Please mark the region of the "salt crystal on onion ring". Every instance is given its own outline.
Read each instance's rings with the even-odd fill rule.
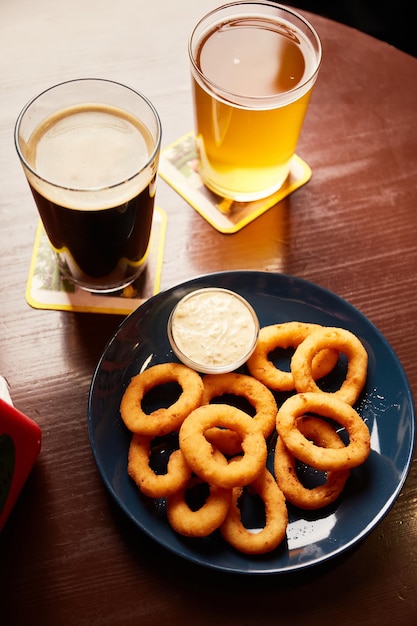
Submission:
[[[266,442],[260,429],[248,414],[233,406],[221,404],[210,404],[198,407],[185,419],[180,429],[179,436],[180,447],[188,463],[194,472],[210,484],[215,484],[227,488],[244,485],[253,481],[265,465],[267,454]],[[217,460],[213,452],[213,447],[204,435],[206,431],[216,425],[236,431],[240,438],[243,454],[238,461],[225,465]]]
[[[121,416],[127,428],[132,432],[150,436],[164,435],[179,429],[186,416],[200,404],[203,392],[203,383],[198,373],[182,364],[174,363],[162,363],[151,367],[133,377],[123,395],[120,407]],[[146,393],[157,386],[176,381],[182,389],[180,397],[169,407],[159,409],[148,414],[142,409],[142,401]]]
[[[328,471],[324,483],[310,489],[304,486],[297,475],[296,460],[294,456],[285,445],[281,437],[279,436],[275,447],[274,462],[274,472],[277,483],[290,503],[298,507],[308,510],[315,510],[326,506],[334,502],[343,490],[350,473],[349,469]],[[314,417],[301,417],[297,422],[297,428],[307,438],[313,441],[315,445],[323,447],[344,448],[345,444],[331,425],[322,419]]]
[[[350,405],[331,394],[309,392],[293,395],[282,404],[277,415],[277,431],[287,447],[296,458],[309,465],[323,471],[347,469],[358,466],[364,462],[370,453],[370,436],[369,429],[359,415]],[[298,418],[308,413],[312,413],[319,416],[331,419],[345,427],[349,437],[349,444],[342,448],[327,448],[317,446],[303,435],[297,427]]]
[[[324,348],[333,348],[346,355],[348,359],[348,367],[346,377],[341,386],[333,395],[349,404],[353,405],[358,398],[366,381],[368,360],[368,355],[361,341],[350,331],[335,327],[323,327],[315,330],[298,346],[291,360],[291,370],[297,392],[319,392],[324,393],[315,382],[312,367],[313,359]]]
[[[288,514],[284,495],[270,472],[265,467],[258,477],[250,484],[249,489],[259,495],[264,504],[266,521],[263,528],[251,530],[245,527],[242,521],[239,501],[243,494],[245,487],[235,487],[232,492],[232,502],[226,517],[220,528],[223,538],[240,552],[247,554],[263,554],[271,551],[281,544],[285,537],[288,520]]]
[[[247,362],[247,366],[252,376],[262,382],[268,387],[276,391],[291,391],[295,388],[293,374],[289,371],[281,370],[268,358],[269,354],[278,348],[286,349],[290,347],[297,348],[309,334],[321,327],[319,325],[294,321],[264,327],[260,329],[257,346]],[[332,370],[339,359],[337,350],[324,350],[315,356],[312,366],[312,375],[315,380],[321,378]]]

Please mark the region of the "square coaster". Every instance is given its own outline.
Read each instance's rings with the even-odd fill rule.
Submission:
[[[152,227],[148,262],[142,273],[135,282],[122,290],[109,294],[103,294],[91,293],[80,288],[70,281],[62,277],[57,266],[54,254],[41,222],[39,222],[35,239],[26,291],[26,299],[29,305],[35,308],[40,309],[117,314],[126,315],[130,313],[151,296],[159,292],[164,250],[167,218],[165,213],[160,207],[155,207]]]
[[[171,186],[207,221],[220,232],[230,234],[238,231],[261,215],[274,205],[310,180],[312,173],[309,165],[296,155],[292,159],[289,177],[281,189],[274,194],[264,199],[245,203],[229,200],[215,194],[205,187],[198,173],[198,163],[194,133],[190,132],[170,145],[162,151],[159,166],[159,175]]]

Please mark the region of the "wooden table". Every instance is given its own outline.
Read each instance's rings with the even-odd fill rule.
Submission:
[[[58,81],[87,76],[115,79],[143,91],[154,102],[162,118],[164,147],[193,128],[186,39],[196,19],[217,2],[98,0],[57,3],[52,0],[7,0],[0,8],[0,71],[1,81],[0,136],[0,236],[1,246],[0,373],[8,379],[15,406],[36,420],[43,430],[43,448],[38,461],[0,538],[0,621],[1,625],[182,624],[192,625],[313,624],[413,625],[417,610],[417,469],[415,461],[398,501],[379,526],[358,547],[327,565],[290,577],[234,577],[199,568],[169,553],[131,526],[105,490],[94,463],[87,432],[86,411],[88,391],[94,368],[106,343],[121,321],[121,316],[35,310],[25,302],[25,289],[38,217],[13,146],[13,126],[18,113],[29,98]],[[417,108],[417,60],[348,27],[310,15],[323,40],[324,60],[297,152],[313,167],[312,181],[235,235],[222,235],[210,226],[163,181],[159,182],[157,201],[169,216],[161,285],[162,290],[208,271],[250,269],[289,273],[324,286],[352,303],[378,327],[393,347],[406,370],[414,395],[417,391],[417,225],[417,135],[414,128]]]

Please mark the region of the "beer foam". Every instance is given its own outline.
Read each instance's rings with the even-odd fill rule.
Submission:
[[[29,182],[44,196],[55,202],[76,209],[99,209],[124,203],[136,195],[148,184],[151,177],[150,173],[141,171],[148,165],[154,146],[150,132],[141,122],[121,109],[95,104],[84,104],[62,110],[43,121],[35,130],[26,145],[24,155],[29,165],[36,174],[28,173]]]

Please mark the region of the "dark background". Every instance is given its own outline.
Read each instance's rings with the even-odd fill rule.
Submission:
[[[417,38],[416,29],[411,13],[411,0],[398,0],[394,2],[386,0],[294,0],[287,3],[292,6],[324,16],[353,27],[388,43],[405,52],[417,57]]]

